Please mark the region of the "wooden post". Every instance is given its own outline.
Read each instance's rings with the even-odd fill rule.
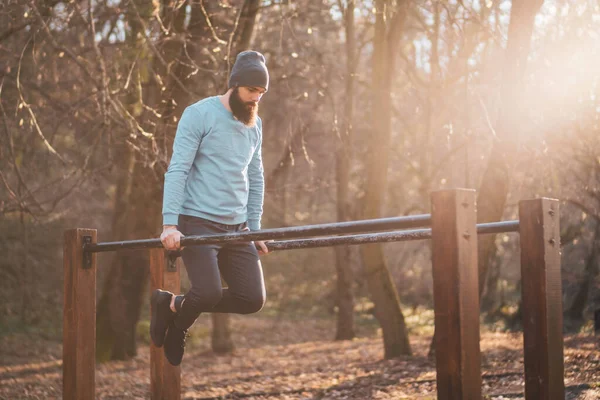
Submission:
[[[151,343],[151,400],[181,400],[180,366],[172,366],[165,357],[163,348],[158,348]],[[178,258],[176,263],[169,268],[167,253],[162,249],[150,249],[150,257],[151,293],[156,289],[161,289],[170,291],[176,294],[180,293],[180,280],[181,258]]]
[[[63,259],[64,277],[63,345],[63,400],[93,400],[95,396],[95,346],[96,336],[96,254],[90,254],[84,262],[83,245],[84,241],[96,243],[96,229],[77,229],[65,230],[64,237]]]
[[[532,200],[521,201],[519,205],[522,289],[522,301],[524,340],[525,386],[525,398],[530,399],[563,400],[565,395],[564,379],[562,299],[560,255],[559,205],[557,200],[544,198]]]
[[[432,192],[432,257],[434,292],[436,367],[438,400],[481,400],[481,371],[477,246],[475,191],[462,189]]]

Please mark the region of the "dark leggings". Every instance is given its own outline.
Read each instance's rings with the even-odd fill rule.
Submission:
[[[183,248],[182,256],[192,288],[185,294],[183,303],[178,311],[174,324],[181,329],[188,329],[202,312],[249,314],[257,312],[262,308],[265,302],[265,288],[262,269],[256,248],[252,242],[191,246]],[[180,215],[178,229],[185,235],[205,235],[238,232],[245,228],[247,224],[227,225],[192,216]],[[222,288],[221,277],[222,277],[229,287]]]

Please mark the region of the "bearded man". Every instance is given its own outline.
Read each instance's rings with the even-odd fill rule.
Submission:
[[[206,98],[186,108],[178,124],[171,161],[165,176],[163,206],[163,229],[161,240],[166,250],[180,249],[180,239],[185,235],[221,234],[260,229],[264,194],[264,180],[261,154],[262,134],[262,122],[258,115],[258,104],[263,94],[268,90],[269,78],[264,56],[257,51],[243,51],[237,57],[229,78],[229,89],[225,94]],[[172,365],[179,365],[183,357],[186,332],[202,312],[249,314],[258,312],[265,303],[265,287],[259,254],[269,253],[264,242],[189,246],[182,249],[182,256],[191,284],[191,288],[184,296],[157,289],[152,295],[151,337],[156,347],[164,346],[165,356]],[[228,284],[223,289],[221,278]]]

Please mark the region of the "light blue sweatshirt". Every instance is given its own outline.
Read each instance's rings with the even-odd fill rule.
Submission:
[[[231,112],[226,109],[217,96],[213,96],[186,107],[178,124],[174,142],[173,153],[168,170],[165,175],[163,205],[163,225],[177,225],[179,214],[194,216],[229,225],[238,224],[247,221],[250,230],[259,230],[264,198],[264,179],[261,153],[262,137],[262,121],[258,118],[255,127],[248,127],[234,118]]]

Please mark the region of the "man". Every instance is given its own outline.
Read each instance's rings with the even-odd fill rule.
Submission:
[[[259,101],[268,88],[269,78],[264,56],[256,51],[244,51],[237,56],[229,78],[229,90],[223,95],[206,98],[186,108],[178,124],[171,161],[165,177],[163,207],[163,231],[160,238],[166,250],[180,249],[180,239],[185,235],[221,234],[260,229],[264,192],[263,168],[261,155],[262,133],[262,122],[257,114]],[[191,289],[183,296],[177,296],[167,291],[157,290],[152,294],[151,338],[157,347],[164,346],[165,356],[172,365],[180,365],[183,356],[185,338],[188,329],[202,312],[250,314],[259,311],[265,303],[265,290],[262,269],[258,255],[269,252],[264,242],[248,243],[190,246],[182,249],[182,256],[191,284]],[[226,281],[228,288],[222,288],[221,277]]]

